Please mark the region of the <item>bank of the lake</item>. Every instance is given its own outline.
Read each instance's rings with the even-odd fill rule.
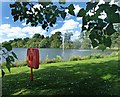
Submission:
[[[100,54],[110,54],[115,50],[109,50],[101,51],[103,50],[98,50],[92,49],[94,50],[82,49],[66,49],[62,50],[64,49],[49,48],[39,48],[39,54],[40,52],[39,56],[40,54],[40,59],[42,62],[43,63],[45,61],[46,57],[51,58],[55,58],[56,56],[60,56],[62,59],[66,61],[69,60],[70,57],[73,56],[81,56],[82,57],[91,55]],[[18,56],[18,60],[15,61],[17,61],[21,62],[19,61],[25,61],[26,59],[27,48],[13,48],[13,50],[16,54]]]
[[[3,79],[3,86],[2,84],[3,95],[29,95],[75,95],[101,95],[119,95],[119,91],[120,85],[119,80],[120,82],[120,75],[118,68],[118,64],[120,61],[120,59],[118,62],[118,58],[117,56],[115,57],[110,57],[95,59],[89,59],[77,61],[60,62],[56,63],[46,64],[41,64],[39,69],[34,70],[34,81],[31,82],[29,79],[30,73],[30,68],[26,67],[28,66],[17,67],[11,68],[11,73],[8,72],[7,69],[5,69],[6,75]]]

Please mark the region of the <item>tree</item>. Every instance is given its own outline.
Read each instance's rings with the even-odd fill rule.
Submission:
[[[89,38],[84,38],[82,42],[81,48],[84,49],[91,49],[91,42]]]
[[[32,38],[40,38],[40,34],[39,33],[35,33],[37,34],[34,34]]]
[[[75,39],[77,40],[74,40],[72,44],[72,48],[78,49],[81,48],[82,43],[79,39]]]
[[[49,37],[44,38],[40,43],[39,46],[41,48],[49,48],[50,46],[50,42]]]
[[[64,34],[64,39],[65,45],[64,43],[65,47],[66,48],[72,48],[72,45],[71,36],[73,36],[73,33],[71,32],[67,33]]]
[[[67,33],[65,33],[64,36],[65,40],[63,41],[70,43],[71,41],[71,36],[73,36],[73,33],[71,32]]]
[[[61,32],[57,31],[59,32],[54,32],[56,33],[52,35],[50,39],[51,41],[51,47],[54,48],[59,48],[62,43],[62,41]]]
[[[44,37],[44,35],[40,35],[39,33],[35,33],[32,38],[38,38],[43,39]]]
[[[11,63],[12,65],[14,61],[15,63],[15,59],[18,59],[16,55],[12,50],[12,47],[10,43],[3,43],[5,44],[1,44],[0,47],[0,51],[1,51],[0,55],[4,58],[6,59],[6,66],[10,73],[10,71]],[[2,68],[2,65],[1,67],[2,73],[2,77],[3,77],[5,73]]]
[[[114,4],[109,4],[109,2],[105,2],[105,4],[102,4],[98,5],[98,2],[91,2],[94,1],[95,0],[90,0],[92,1],[87,3],[86,9],[80,9],[78,15],[77,13],[77,17],[83,17],[82,20],[82,31],[89,32],[89,37],[92,43],[92,46],[95,47],[103,47],[100,49],[106,49],[106,47],[110,47],[112,43],[111,39],[111,35],[113,35],[116,31],[113,26],[114,23],[118,23],[120,22],[119,15],[118,11],[120,11],[120,7],[118,5]],[[43,2],[28,2],[29,1],[27,0],[23,0],[27,2],[17,2],[22,0],[16,0],[16,2],[10,5],[11,11],[12,9],[11,13],[14,19],[14,22],[18,20],[23,21],[25,20],[27,25],[29,22],[31,25],[32,26],[36,26],[40,24],[42,27],[44,29],[48,31],[49,27],[53,27],[53,26],[56,22],[58,17],[65,19],[67,13],[64,11],[67,9],[69,14],[75,16],[74,9],[75,9],[73,4],[71,4],[66,7],[61,6],[59,7],[54,4],[49,0],[37,0]],[[99,18],[99,16],[103,13],[101,12],[105,12],[107,15],[108,16],[104,19]],[[34,6],[35,4],[39,4],[40,6],[39,8],[35,8]],[[66,0],[59,0],[64,2],[59,2],[60,4],[64,4]],[[94,14],[91,16],[87,13],[91,12]],[[100,8],[96,9],[96,7],[97,6]],[[114,0],[116,2],[120,0]],[[103,0],[105,1],[107,0]],[[88,29],[87,27],[88,25]],[[4,47],[3,45],[2,47]]]
[[[119,48],[120,42],[120,23],[116,23],[115,25],[114,23],[114,27],[116,31],[116,33],[115,33],[111,36],[112,42],[112,46],[111,44],[112,48],[118,47],[116,48]]]
[[[83,8],[78,11],[77,17],[82,17],[82,31],[90,32],[89,33],[89,37],[92,43],[93,48],[94,47],[98,47],[102,45],[106,48],[106,47],[110,47],[112,42],[111,41],[111,35],[116,32],[116,31],[113,26],[114,23],[118,23],[120,22],[119,15],[118,11],[120,11],[120,7],[118,5],[114,4],[109,4],[109,2],[105,2],[105,4],[102,4],[98,5],[98,2],[93,2],[93,0],[90,1],[92,2],[87,2],[87,4],[86,9]],[[64,11],[67,9],[69,14],[75,16],[74,9],[75,9],[73,4],[68,5],[67,7],[63,7],[62,5],[59,7],[55,5],[49,0],[45,0],[45,2],[39,2],[34,3],[30,2],[15,2],[14,4],[10,4],[10,7],[12,11],[12,13],[11,13],[14,19],[14,21],[20,20],[21,21],[26,20],[26,24],[31,23],[31,26],[36,26],[40,24],[42,27],[42,28],[47,30],[48,32],[49,27],[53,27],[54,23],[55,24],[58,17],[63,17],[61,18],[65,19],[67,13]],[[103,19],[98,17],[103,13],[103,12],[107,14],[107,17]],[[39,8],[35,8],[34,5],[37,3],[41,6]],[[93,15],[91,17],[89,13],[90,11]],[[60,2],[60,4],[64,4],[66,2]],[[96,7],[98,6],[99,8],[97,9]],[[115,0],[115,2],[117,1],[119,0]],[[43,0],[38,0],[41,1]],[[59,0],[61,1],[63,0]],[[105,1],[107,0],[103,0]],[[88,25],[88,29],[87,27]]]

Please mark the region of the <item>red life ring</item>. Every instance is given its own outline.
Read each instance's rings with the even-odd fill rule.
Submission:
[[[32,68],[37,69],[39,68],[39,50],[36,48],[28,48],[27,53],[26,61],[27,61],[28,66]]]

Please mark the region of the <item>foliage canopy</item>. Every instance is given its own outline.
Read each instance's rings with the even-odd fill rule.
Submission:
[[[107,48],[105,47],[111,47],[112,41],[112,35],[116,33],[117,32],[114,28],[114,23],[120,23],[119,13],[120,9],[120,8],[118,5],[114,4],[110,4],[110,2],[107,2],[104,0],[105,2],[104,4],[99,4],[99,2],[92,2],[95,0],[91,0],[91,2],[88,2],[86,3],[87,5],[85,9],[84,8],[80,9],[77,15],[77,17],[82,17],[82,32],[86,32],[86,33],[91,41],[93,47],[98,47],[102,49],[103,50]],[[10,4],[11,12],[12,17],[13,15],[14,21],[14,22],[18,20],[23,21],[25,20],[27,25],[29,22],[31,25],[32,26],[36,26],[40,24],[41,25],[43,29],[48,31],[49,28],[54,26],[55,23],[56,25],[57,19],[57,18],[61,18],[65,19],[66,15],[69,14],[75,16],[74,9],[75,9],[73,4],[68,5],[67,7],[63,7],[62,5],[66,3],[65,0],[61,0],[59,1],[60,7],[59,7],[56,5],[50,0],[38,0],[38,2],[29,2],[29,0],[17,0],[12,4]],[[17,58],[15,54],[13,52],[13,57],[6,57],[6,61],[8,64],[8,70],[9,68],[9,63],[13,62],[15,57],[16,58]],[[2,45],[2,47],[7,49],[7,51],[11,51],[12,49],[12,48],[9,43],[5,45]],[[101,18],[98,18],[104,13],[108,16],[103,19]],[[39,4],[39,8],[35,8],[37,7],[33,6],[37,4]],[[114,0],[114,2],[118,2],[120,0]],[[68,13],[64,10],[68,9]],[[92,15],[88,14],[91,13],[92,13]],[[3,55],[5,55],[4,53],[3,51]],[[37,37],[39,36],[34,36]],[[96,0],[98,1],[100,0]]]
[[[102,50],[106,49],[106,47],[111,47],[111,35],[117,32],[116,31],[114,28],[114,23],[118,23],[120,22],[119,15],[120,8],[118,5],[114,4],[110,4],[110,2],[105,2],[105,4],[100,4],[99,6],[99,2],[87,2],[86,5],[87,3],[86,9],[83,8],[78,11],[77,17],[82,17],[82,31],[88,32],[90,32],[85,34],[89,34],[89,37],[92,43],[92,46],[95,47],[101,47],[102,44]],[[54,25],[59,17],[65,19],[66,15],[66,14],[70,14],[74,16],[75,16],[74,9],[75,9],[73,4],[68,5],[67,7],[64,7],[61,5],[65,4],[65,0],[61,0],[59,1],[60,7],[56,6],[51,0],[45,0],[44,2],[41,0],[37,0],[41,2],[34,2],[36,3],[30,2],[15,2],[14,4],[10,4],[10,7],[12,11],[12,13],[11,13],[14,19],[14,21],[20,20],[21,21],[26,20],[26,24],[31,23],[31,26],[36,26],[40,23],[43,29],[48,31],[48,29]],[[108,16],[103,19],[101,18],[98,18],[104,13]],[[37,4],[41,5],[37,8],[33,5]],[[68,9],[68,13],[64,10]],[[92,15],[88,14],[90,13],[94,14]],[[115,2],[118,2],[118,0],[117,1],[115,0]]]

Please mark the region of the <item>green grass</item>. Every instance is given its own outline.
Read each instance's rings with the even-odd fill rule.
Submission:
[[[11,68],[11,75],[5,68],[6,73],[7,73],[3,80],[2,84],[4,85],[2,87],[3,91],[3,95],[119,95],[120,87],[120,78],[119,68],[118,68],[120,64],[118,64],[118,57],[106,57],[108,58],[93,59],[77,61],[61,62],[57,63],[45,64],[40,65],[40,68],[36,70],[34,68],[34,80],[32,81],[29,80],[30,70],[27,66]]]

